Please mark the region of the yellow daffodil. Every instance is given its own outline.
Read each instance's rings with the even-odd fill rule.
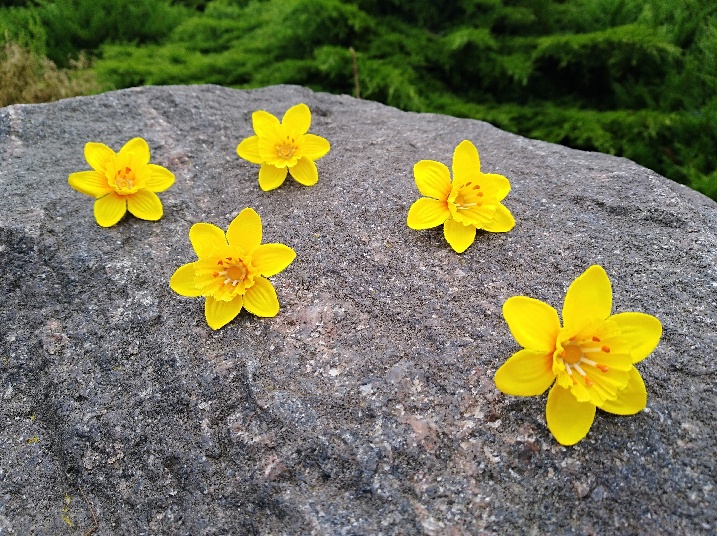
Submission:
[[[129,141],[116,154],[111,148],[101,143],[90,142],[85,145],[84,152],[85,157],[92,170],[73,173],[69,176],[69,185],[77,191],[95,197],[94,212],[97,223],[105,228],[115,225],[127,211],[142,219],[156,221],[163,216],[163,208],[160,200],[156,193],[166,190],[174,183],[175,177],[171,172],[161,166],[150,164],[150,148],[143,138],[134,138]]]
[[[509,210],[499,202],[510,192],[510,184],[507,178],[496,174],[485,174],[480,171],[480,162],[477,149],[470,141],[464,140],[456,147],[453,157],[453,183],[449,169],[442,163],[430,160],[419,161],[414,167],[415,182],[421,194],[426,196],[413,203],[408,212],[407,223],[410,228],[420,230],[444,225],[444,236],[453,249],[459,253],[464,252],[474,241],[477,228],[492,232],[508,232],[514,227],[515,221]]]
[[[288,109],[280,123],[277,117],[263,110],[256,111],[252,115],[253,128],[256,135],[245,139],[237,146],[237,154],[252,163],[261,165],[259,173],[259,184],[262,190],[269,191],[281,186],[289,172],[296,181],[305,186],[312,186],[318,182],[318,173],[315,161],[327,154],[331,147],[327,140],[319,136],[307,133],[311,123],[311,113],[307,105],[302,103]]]
[[[575,280],[568,289],[562,311],[562,328],[556,310],[546,303],[524,296],[511,297],[503,305],[503,314],[513,336],[523,348],[508,359],[495,374],[496,387],[504,393],[517,396],[533,396],[542,394],[555,382],[548,395],[546,409],[547,425],[557,441],[564,445],[573,445],[586,436],[593,422],[597,407],[608,412],[621,415],[635,414],[646,407],[647,394],[644,383],[634,364],[648,356],[658,344],[662,331],[661,321],[651,315],[635,312],[627,312],[611,315],[612,295],[610,280],[602,267],[594,264]]]
[[[206,296],[205,314],[208,325],[215,330],[227,324],[237,316],[243,307],[256,316],[275,317],[279,310],[279,304],[274,287],[266,277],[274,275],[285,269],[295,258],[295,251],[286,245],[276,243],[262,244],[262,223],[258,214],[251,208],[245,208],[230,224],[226,233],[217,226],[207,223],[197,223],[190,228],[189,238],[199,260],[184,265],[177,269],[170,280],[170,287],[180,295],[191,297]]]

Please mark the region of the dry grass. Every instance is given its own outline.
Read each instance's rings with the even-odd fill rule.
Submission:
[[[36,103],[52,101],[68,97],[97,93],[102,90],[90,68],[89,60],[82,55],[78,61],[72,61],[70,69],[60,69],[51,61],[44,56],[40,56],[17,44],[7,40],[0,50],[0,107],[18,103]]]

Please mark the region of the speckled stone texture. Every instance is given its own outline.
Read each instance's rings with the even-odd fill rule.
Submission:
[[[97,534],[245,535],[714,534],[717,529],[717,333],[717,203],[624,159],[574,150],[509,134],[478,121],[404,112],[378,104],[286,85],[244,92],[214,86],[133,89],[39,105],[13,106],[0,110],[0,534]],[[657,351],[638,365],[649,392],[648,409],[633,417],[617,417],[599,411],[588,437],[571,449],[559,446],[545,427],[545,397],[511,398],[497,391],[492,380],[496,368],[518,348],[500,313],[507,297],[525,294],[561,307],[566,287],[594,262],[604,266],[613,283],[615,311],[642,311],[658,316],[665,328]],[[273,278],[282,307],[278,317],[265,320],[245,313],[216,333],[205,324],[202,299],[182,298],[167,286],[176,267],[195,259],[187,235],[192,223],[204,221],[225,227],[243,207],[254,207],[263,218],[265,242],[283,242],[298,251],[293,265]],[[477,144],[485,171],[507,175],[514,188],[505,201],[518,223],[510,234],[479,234],[473,246],[461,256],[451,251],[439,228],[416,233],[405,225],[408,207],[418,198],[411,167],[422,158],[450,163],[454,147],[465,138]],[[92,215],[92,199],[69,188],[67,174],[86,169],[82,146],[100,140],[117,150],[134,135],[147,139],[153,161],[175,172],[176,184],[161,195],[166,215],[157,223],[126,216],[115,228],[99,228]],[[331,152],[318,162],[320,183],[308,189],[289,179],[279,190],[263,193],[257,185],[258,167],[236,157],[236,145],[252,133],[250,113],[261,108],[278,115],[301,101],[313,110],[312,132],[331,140]]]

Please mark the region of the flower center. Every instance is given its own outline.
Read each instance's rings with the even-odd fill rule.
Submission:
[[[282,142],[275,145],[275,150],[278,157],[288,160],[293,156],[298,147],[297,146],[294,139],[287,135],[285,141],[282,140]]]
[[[226,273],[227,277],[231,279],[234,282],[236,282],[244,280],[246,276],[246,268],[242,265],[234,265],[227,268]]]
[[[129,193],[132,189],[136,181],[136,176],[132,169],[128,167],[123,168],[118,170],[115,179],[115,187],[118,193]]]
[[[218,263],[222,269],[213,273],[214,278],[219,277],[224,279],[222,285],[231,285],[234,287],[245,279],[247,275],[247,267],[241,259],[236,259],[231,257],[227,257],[218,261]]]
[[[606,354],[610,352],[609,346],[603,345],[599,347],[590,345],[589,343],[599,343],[600,339],[597,336],[588,341],[582,341],[582,344],[576,343],[571,340],[566,344],[558,355],[558,359],[562,361],[566,369],[567,374],[571,377],[573,384],[578,383],[573,374],[574,370],[584,381],[586,386],[590,388],[595,382],[590,378],[589,373],[593,373],[598,370],[605,374],[609,369],[606,365],[595,361],[586,357],[586,354],[590,354],[602,352]],[[593,367],[586,372],[582,366]]]
[[[460,187],[456,196],[453,202],[457,210],[467,210],[473,207],[479,207],[483,205],[479,200],[479,198],[483,197],[483,192],[480,192],[480,185],[473,185],[471,180]]]
[[[574,364],[579,362],[583,355],[580,347],[574,344],[570,344],[565,347],[562,355],[562,359],[569,364]]]

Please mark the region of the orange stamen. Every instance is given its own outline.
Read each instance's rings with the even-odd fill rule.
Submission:
[[[597,364],[596,367],[604,373],[608,371],[609,370],[608,366],[607,366],[603,364]]]
[[[589,387],[591,387],[594,383],[589,377],[585,376],[584,378],[586,386]]]
[[[610,350],[609,346],[605,345],[604,344],[601,348],[602,351],[609,354]]]
[[[593,336],[592,339],[595,342],[600,342],[600,340],[597,336]]]

